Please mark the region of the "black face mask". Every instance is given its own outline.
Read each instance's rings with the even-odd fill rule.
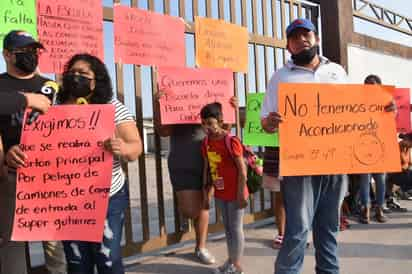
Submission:
[[[71,96],[75,98],[86,97],[92,92],[90,88],[90,84],[92,79],[90,79],[84,76],[71,73],[68,73],[63,76],[63,90],[64,90],[70,94]]]
[[[294,64],[300,66],[309,64],[313,59],[316,55],[318,53],[319,47],[320,46],[316,45],[312,47],[311,48],[302,50],[300,53],[293,55],[291,55],[292,61],[293,59]]]
[[[16,54],[15,52],[16,60],[15,67],[19,69],[21,71],[25,73],[29,74],[33,73],[36,69],[38,65],[38,55],[37,53],[29,52],[17,52]]]

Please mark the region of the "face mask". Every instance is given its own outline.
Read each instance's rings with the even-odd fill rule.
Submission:
[[[38,57],[37,53],[29,52],[17,52],[16,54],[15,52],[16,60],[15,67],[19,69],[21,71],[25,73],[29,74],[33,73],[36,69],[38,65]]]
[[[86,97],[92,92],[90,88],[91,79],[88,78],[81,75],[77,75],[72,73],[68,73],[63,76],[63,89],[68,92],[71,96],[75,98]]]
[[[291,56],[292,59],[295,65],[306,65],[310,63],[316,55],[318,52],[319,47],[320,46],[316,45],[312,47],[311,48],[302,50],[302,51],[297,54]]]

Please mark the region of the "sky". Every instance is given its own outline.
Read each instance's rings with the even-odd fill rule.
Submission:
[[[249,45],[249,75],[248,80],[249,88],[249,92],[264,92],[266,82],[275,69],[282,65],[283,54],[283,50],[279,49],[264,48],[263,46],[254,47]],[[356,32],[399,43],[412,46],[412,36],[404,35],[397,32],[362,21],[354,19],[354,28]],[[110,22],[104,22],[105,62],[111,75],[115,87],[116,78],[114,62],[113,47],[113,24]],[[151,95],[151,68],[143,65],[141,72],[143,100],[143,109],[144,117],[150,117],[152,112]],[[124,65],[124,80],[125,104],[134,114],[134,92],[133,69],[133,65]],[[373,3],[384,6],[407,17],[412,18],[412,1],[408,0],[369,0]],[[188,67],[194,67],[194,36],[186,33],[186,63]],[[243,94],[245,81],[243,74],[237,74],[239,84],[238,88],[239,94],[240,105],[244,105],[245,99]],[[258,13],[258,21],[257,28],[259,34],[263,34],[262,19],[262,1],[272,2],[269,0],[260,0],[257,7]],[[264,72],[264,53],[265,49],[267,54],[268,71],[267,75],[261,73],[255,80],[254,68],[258,67],[260,72]],[[193,22],[192,1],[186,0],[186,21]],[[251,0],[247,0],[248,5],[247,9],[248,17],[248,29],[252,33],[253,25],[251,11]],[[179,9],[177,0],[172,0],[170,9],[173,16],[178,16]],[[218,0],[212,0],[212,18],[218,18]],[[154,0],[156,12],[163,12],[163,0]],[[205,0],[199,0],[199,16],[205,16]],[[138,0],[139,8],[148,9],[148,1]],[[104,6],[113,6],[113,0],[102,0]],[[229,22],[230,14],[229,9],[225,9],[224,19]],[[236,17],[239,25],[241,16],[239,7]],[[5,70],[3,59],[0,62],[0,72]],[[277,36],[281,37],[280,21],[278,24]],[[130,5],[130,0],[121,0],[121,4]],[[223,0],[225,7],[229,5],[230,0]],[[241,0],[235,0],[237,7],[241,6]],[[257,65],[253,57],[255,49],[257,56]],[[278,8],[276,12],[278,19],[280,12]],[[272,14],[268,12],[269,20],[271,20]],[[273,32],[272,27],[269,27],[269,33]],[[286,21],[290,20],[287,15]],[[53,75],[46,75],[53,78]]]

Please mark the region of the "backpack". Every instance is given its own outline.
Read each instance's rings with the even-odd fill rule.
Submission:
[[[258,191],[262,186],[263,174],[263,160],[257,157],[257,156],[251,149],[240,142],[242,146],[243,152],[243,156],[247,170],[247,178],[246,182],[248,189],[249,193],[254,193]],[[232,136],[228,134],[224,137],[225,146],[234,161],[232,145],[232,138],[237,138],[236,136]],[[207,149],[208,141],[208,137],[206,136],[203,141],[203,145],[205,149]]]

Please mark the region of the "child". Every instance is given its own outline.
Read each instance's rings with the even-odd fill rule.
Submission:
[[[203,180],[205,188],[210,190],[204,196],[208,205],[211,189],[213,188],[216,203],[221,210],[222,214],[225,231],[229,257],[225,264],[215,270],[215,274],[240,274],[244,273],[240,264],[240,260],[243,253],[244,245],[243,220],[244,209],[247,205],[248,190],[246,184],[246,166],[243,159],[243,148],[239,140],[235,137],[231,137],[227,136],[227,132],[224,128],[223,121],[222,108],[220,103],[211,103],[202,108],[201,112],[202,126],[207,135],[204,140],[202,146],[202,154],[205,159],[203,171]],[[207,188],[209,180],[214,187]],[[226,145],[231,145],[231,153]],[[208,181],[208,174],[211,174]],[[227,138],[230,138],[228,143]]]

